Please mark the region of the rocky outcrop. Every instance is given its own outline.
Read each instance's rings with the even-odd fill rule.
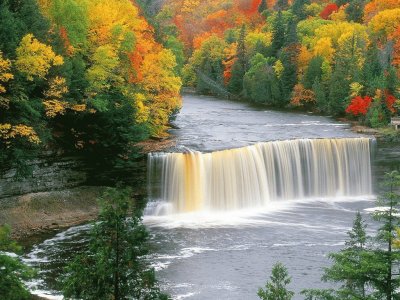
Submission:
[[[0,198],[10,197],[32,193],[47,191],[51,191],[76,187],[85,184],[87,180],[87,172],[81,159],[74,157],[59,157],[49,154],[41,158],[30,162],[28,164],[32,171],[31,175],[21,179],[16,179],[16,169],[4,170],[0,174]]]

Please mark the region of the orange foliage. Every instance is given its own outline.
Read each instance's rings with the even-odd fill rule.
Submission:
[[[311,90],[305,89],[303,85],[301,84],[297,84],[294,88],[290,104],[293,106],[298,107],[306,107],[310,105],[310,104],[314,104],[316,100],[314,92]]]
[[[71,45],[66,28],[65,27],[61,27],[60,30],[60,35],[61,39],[63,42],[65,51],[68,56],[72,56],[74,52],[74,47]]]
[[[392,64],[396,67],[400,69],[400,26],[396,29],[396,30],[390,37],[391,41],[392,39],[394,43],[393,48],[393,59]],[[399,76],[400,74],[400,70],[399,71]]]
[[[384,10],[389,9],[399,8],[400,6],[400,0],[374,0],[368,3],[367,3],[364,9],[364,18],[365,22],[369,22],[377,13]]]

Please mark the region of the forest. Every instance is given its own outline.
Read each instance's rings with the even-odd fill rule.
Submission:
[[[15,180],[32,176],[31,163],[46,153],[83,158],[88,167],[100,173],[106,170],[127,171],[142,154],[140,143],[148,140],[159,142],[168,138],[175,118],[182,108],[182,90],[247,103],[250,107],[327,116],[375,128],[387,127],[400,112],[400,0],[113,0],[2,0],[0,4],[0,173],[15,169]],[[61,291],[67,299],[171,299],[160,290],[152,265],[144,257],[149,253],[148,242],[153,237],[142,223],[144,204],[134,199],[139,195],[123,185],[107,189],[100,198],[99,219],[91,224],[86,247],[64,268]],[[301,292],[305,299],[397,299],[400,283],[397,271],[400,262],[399,173],[395,171],[386,175],[384,194],[375,205],[391,208],[371,213],[375,226],[368,232],[366,223],[359,211],[342,250],[329,255],[332,265],[326,269],[321,281],[333,283],[338,289],[309,289]],[[22,248],[13,241],[10,227],[0,223],[0,287],[0,294],[13,299],[31,299],[31,294],[23,283],[35,276],[36,272],[8,253],[21,253]],[[288,300],[296,296],[287,287],[291,281],[288,270],[279,262],[272,270],[271,281],[258,291],[259,299]],[[330,171],[333,164],[343,163],[341,170],[349,176],[345,192],[334,197],[350,196],[354,174],[367,177],[370,197],[373,178],[352,161],[339,161],[339,150],[331,163],[320,164]],[[163,153],[156,159],[163,160],[186,181],[200,178],[171,164],[168,154]],[[370,169],[370,140],[364,148],[367,160],[360,162]],[[186,163],[197,171],[190,155],[183,156],[180,167]],[[325,180],[328,187],[332,176],[316,172],[315,178]],[[287,161],[301,172],[301,154],[295,162]],[[279,148],[286,154],[295,148],[291,145]],[[226,168],[219,176],[232,178]],[[180,195],[191,196],[181,185]],[[307,153],[328,153],[322,148]],[[311,186],[311,178],[304,181]],[[369,199],[360,201],[364,205]]]
[[[169,121],[181,108],[181,86],[194,87],[200,93],[217,95],[280,108],[300,109],[338,117],[346,116],[372,127],[386,126],[399,109],[400,27],[400,2],[396,0],[311,1],[307,0],[238,0],[222,1],[178,0],[155,1],[141,0],[137,2],[126,0],[112,1],[62,0],[6,0],[0,4],[0,164],[2,168],[16,167],[18,176],[30,174],[25,160],[35,158],[44,150],[82,155],[96,167],[123,168],[138,154],[137,143],[150,137],[159,139],[168,136]],[[92,161],[92,153],[96,153],[96,161]]]

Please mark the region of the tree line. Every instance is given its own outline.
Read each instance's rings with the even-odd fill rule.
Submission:
[[[237,97],[256,103],[277,107],[297,108],[337,116],[347,116],[358,120],[372,127],[386,126],[393,115],[397,115],[399,106],[400,28],[400,2],[396,0],[339,0],[330,2],[322,0],[235,0],[231,1],[168,0],[154,19],[165,40],[171,32],[183,42],[187,62],[182,71],[184,84],[195,87],[199,93],[218,94],[199,71]]]
[[[174,52],[156,40],[153,27],[148,23],[134,1],[126,0],[107,1],[103,0],[88,1],[84,0],[5,0],[0,2],[0,163],[1,169],[17,167],[17,177],[29,174],[27,160],[36,158],[43,151],[70,153],[85,157],[87,162],[98,168],[121,168],[129,164],[138,154],[136,143],[150,137],[162,138],[166,136],[169,120],[181,105],[180,89],[181,81],[177,68],[177,60]]]

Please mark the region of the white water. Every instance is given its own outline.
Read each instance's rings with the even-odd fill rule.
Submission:
[[[150,202],[147,213],[155,215],[207,211],[228,211],[264,207],[272,201],[276,201],[324,197],[342,197],[372,195],[371,178],[370,139],[364,138],[343,138],[341,139],[305,139],[259,143],[255,145],[237,149],[220,151],[209,153],[192,152],[186,153],[160,153],[150,154],[148,159],[149,181],[149,188]]]

